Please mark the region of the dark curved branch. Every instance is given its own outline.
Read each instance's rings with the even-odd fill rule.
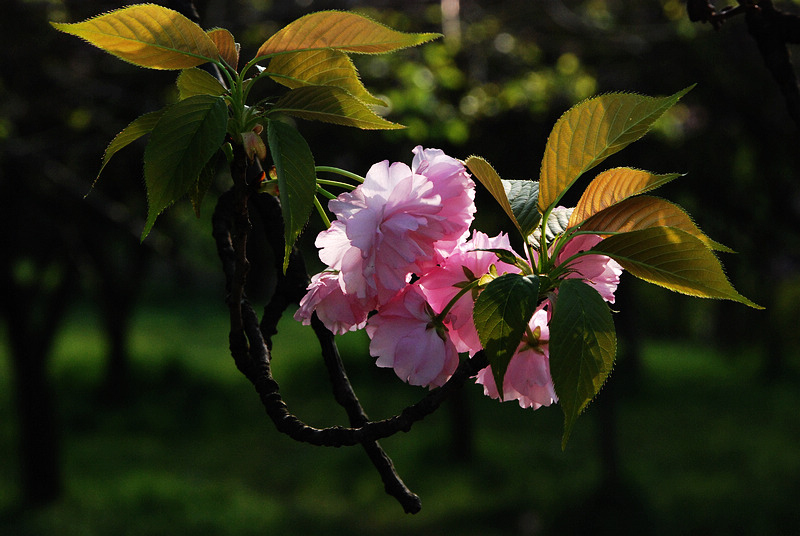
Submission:
[[[333,335],[314,313],[311,320],[311,325],[321,345],[322,355],[328,371],[336,401],[346,410],[351,426],[360,427],[368,423],[369,419],[362,407],[352,387],[346,372]],[[398,476],[392,461],[376,441],[369,441],[362,444],[369,458],[381,476],[386,493],[397,498],[407,513],[417,513],[421,508],[421,502],[418,496],[411,491]]]
[[[418,402],[406,408],[399,414],[389,418],[377,421],[367,421],[356,427],[335,426],[324,428],[317,428],[307,425],[289,411],[279,392],[279,385],[272,376],[269,363],[269,353],[260,331],[257,316],[249,303],[245,302],[242,308],[246,339],[250,342],[249,350],[250,364],[247,368],[249,379],[259,394],[267,412],[278,430],[296,440],[319,446],[329,446],[334,447],[351,446],[392,436],[400,431],[408,432],[414,424],[433,412],[454,392],[462,387],[465,382],[488,364],[483,352],[463,361],[449,380],[442,386],[432,390]]]
[[[279,431],[299,441],[321,446],[351,446],[361,444],[381,476],[387,493],[395,497],[408,513],[416,513],[422,507],[419,498],[409,490],[398,476],[390,459],[376,441],[410,429],[412,425],[437,409],[445,399],[462,387],[465,382],[488,364],[482,351],[471,359],[464,360],[450,379],[442,386],[432,390],[417,403],[404,409],[400,414],[380,421],[370,421],[355,395],[344,368],[332,335],[315,316],[312,320],[312,326],[321,344],[323,356],[333,386],[335,399],[346,409],[351,427],[334,426],[326,428],[311,427],[290,412],[279,391],[279,385],[271,373],[271,338],[276,332],[277,323],[288,305],[297,303],[305,292],[308,278],[302,258],[297,251],[293,252],[286,274],[281,273],[281,258],[275,259],[278,265],[276,289],[261,321],[243,293],[249,265],[246,252],[248,235],[252,230],[249,214],[251,198],[253,209],[258,211],[269,243],[275,252],[283,252],[282,225],[279,203],[269,196],[255,195],[247,180],[247,159],[241,146],[234,146],[234,160],[231,166],[234,188],[219,198],[213,218],[213,233],[226,279],[227,299],[231,321],[229,340],[231,354],[238,368],[254,386],[269,416]]]
[[[738,0],[739,5],[717,11],[712,3],[707,0],[687,0],[687,12],[692,22],[709,22],[717,29],[730,17],[743,13],[749,34],[755,41],[764,62],[783,95],[789,115],[797,127],[800,127],[800,88],[787,46],[788,43],[800,43],[800,16],[778,10],[774,6],[772,0]]]
[[[260,195],[253,198],[252,207],[258,211],[267,241],[274,254],[276,279],[275,291],[269,303],[265,308],[260,325],[261,334],[264,338],[267,348],[272,349],[271,338],[277,331],[277,324],[289,304],[298,304],[306,291],[309,279],[302,256],[296,248],[291,252],[289,264],[286,273],[282,273],[282,257],[278,254],[284,250],[283,227],[282,213],[277,199],[269,195]],[[332,334],[314,314],[312,325],[321,347],[323,359],[327,368],[336,401],[346,410],[351,426],[360,427],[370,421],[357,398],[347,375]],[[368,440],[361,443],[370,460],[376,468],[381,477],[386,492],[397,499],[407,513],[417,513],[421,508],[421,502],[418,496],[409,489],[398,475],[390,458],[375,440]]]
[[[277,333],[277,324],[287,307],[298,304],[304,295],[310,281],[302,255],[295,247],[291,253],[286,273],[283,272],[284,232],[284,226],[281,208],[277,199],[271,195],[256,195],[251,200],[251,208],[258,212],[266,242],[273,252],[274,263],[273,268],[276,278],[275,291],[264,311],[261,322],[261,331],[268,345],[271,349],[271,337]]]
[[[277,199],[270,195],[260,195],[253,198],[252,207],[258,211],[268,244],[276,255],[274,255],[276,279],[275,291],[262,316],[260,328],[267,346],[271,350],[271,337],[277,333],[277,324],[288,305],[297,304],[306,293],[309,279],[302,256],[296,248],[291,252],[289,264],[286,273],[282,273],[282,257],[278,254],[284,250],[283,225],[282,213]],[[312,327],[320,344],[322,354],[333,390],[335,400],[345,409],[351,426],[360,427],[367,423],[369,419],[354,391],[347,375],[332,333],[322,323],[315,314],[312,318]],[[421,502],[418,496],[409,489],[398,475],[390,458],[375,439],[361,443],[370,460],[380,474],[386,492],[397,499],[407,513],[417,513],[421,508]]]
[[[746,9],[745,15],[748,31],[755,41],[764,62],[783,95],[789,115],[798,127],[800,127],[800,89],[795,71],[791,61],[787,43],[795,43],[800,42],[800,18],[775,9],[771,0],[761,0],[757,6]]]

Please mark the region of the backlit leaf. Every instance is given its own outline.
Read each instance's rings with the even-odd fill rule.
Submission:
[[[217,28],[208,31],[207,34],[217,47],[221,59],[235,70],[238,70],[239,52],[239,46],[237,45],[233,36],[227,29]]]
[[[599,235],[605,231],[617,233],[660,226],[678,228],[694,236],[700,240],[709,248],[719,251],[732,252],[729,248],[709,238],[701,231],[684,210],[674,203],[652,196],[642,196],[627,199],[596,214],[583,223],[581,231],[596,231]]]
[[[522,337],[538,304],[539,280],[535,275],[524,276],[517,274],[504,274],[490,282],[478,296],[474,306],[473,319],[482,345],[488,358],[501,399],[503,398],[503,380],[510,361],[521,342]]]
[[[227,107],[224,98],[207,95],[197,95],[178,102],[167,109],[153,129],[144,156],[144,171],[148,197],[148,216],[141,239],[147,236],[157,217],[163,210],[188,192],[197,181],[206,164],[223,143],[227,128]]]
[[[268,124],[268,143],[277,174],[284,224],[285,248],[283,267],[284,273],[287,267],[292,247],[308,221],[309,215],[313,208],[316,189],[316,175],[313,155],[306,141],[296,129],[282,121],[271,120]]]
[[[606,94],[583,101],[566,112],[556,123],[547,142],[541,168],[540,183],[539,207],[542,212],[555,205],[578,177],[610,156],[645,135],[655,121],[691,88],[687,88],[671,96],[665,97],[651,97],[622,93]]]
[[[179,98],[182,100],[195,95],[206,95],[219,96],[224,94],[226,90],[216,78],[204,70],[196,68],[191,68],[182,70],[176,81],[179,92]]]
[[[99,179],[100,175],[107,164],[110,160],[118,151],[145,135],[149,134],[158,122],[166,108],[164,109],[147,113],[141,116],[132,122],[113,138],[105,151],[100,170],[98,172],[95,182]]]
[[[257,52],[256,57],[261,57],[282,52],[328,48],[338,49],[346,52],[365,53],[383,53],[424,43],[440,36],[432,33],[405,33],[394,30],[359,14],[337,11],[322,11],[307,15],[296,20],[277,32],[262,45]]]
[[[612,257],[626,270],[645,281],[691,296],[732,300],[756,308],[762,308],[740,294],[732,287],[714,253],[697,237],[683,230],[670,227],[651,227],[608,237],[595,246],[592,251]]]
[[[330,86],[306,86],[291,90],[277,100],[270,109],[269,114],[281,113],[309,120],[315,120],[368,130],[381,129],[398,129],[406,127],[384,119],[376,114],[362,102],[341,88]]]
[[[115,56],[139,66],[157,69],[182,69],[196,66],[211,61],[217,61],[219,53],[215,44],[199,26],[178,12],[164,7],[152,4],[140,4],[120,9],[77,23],[51,23],[56,29],[82,38],[97,47]]]
[[[498,203],[506,214],[522,233],[521,227],[515,216],[507,196],[503,182],[493,167],[486,160],[481,157],[473,155],[467,158],[465,162],[466,166],[478,181],[485,187]]]
[[[616,336],[612,316],[608,306],[596,290],[579,279],[566,279],[561,282],[555,302],[550,324],[549,359],[550,369],[556,393],[565,416],[562,449],[565,447],[576,419],[598,392],[612,370],[616,354]]]
[[[650,191],[680,176],[680,174],[671,174],[659,175],[641,170],[623,167],[611,169],[598,174],[585,190],[576,206],[569,223],[570,228],[576,226],[593,215],[627,198]]]
[[[299,87],[311,85],[322,85],[339,87],[365,103],[385,106],[385,102],[370,94],[361,82],[356,69],[352,61],[346,53],[337,50],[327,49],[315,50],[278,55],[271,59],[267,71],[282,76],[271,76],[275,81],[293,89]]]

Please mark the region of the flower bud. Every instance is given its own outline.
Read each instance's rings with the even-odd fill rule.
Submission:
[[[254,131],[241,133],[242,141],[249,160],[253,160],[256,156],[260,160],[264,160],[266,157],[267,149],[261,137],[256,133],[254,128]]]

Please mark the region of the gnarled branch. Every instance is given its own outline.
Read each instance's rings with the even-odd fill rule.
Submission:
[[[254,309],[245,297],[244,290],[249,264],[247,257],[248,234],[253,231],[248,211],[258,210],[268,242],[275,252],[283,252],[283,229],[279,202],[270,196],[256,194],[247,181],[247,164],[243,149],[234,145],[234,162],[230,165],[235,187],[219,197],[213,220],[213,232],[226,280],[231,323],[229,338],[231,354],[238,368],[254,386],[269,416],[278,430],[296,440],[322,446],[349,446],[361,444],[381,476],[386,492],[397,499],[407,513],[416,513],[422,507],[419,498],[408,489],[397,474],[390,459],[376,441],[410,429],[412,425],[437,409],[446,398],[462,387],[466,380],[488,364],[482,352],[462,362],[451,378],[442,386],[432,390],[417,403],[405,408],[398,415],[378,421],[371,421],[361,406],[350,384],[332,334],[314,314],[312,326],[321,346],[322,353],[337,402],[346,410],[351,427],[336,426],[317,428],[308,425],[289,411],[280,394],[279,385],[271,373],[271,337],[275,334],[278,321],[289,305],[298,303],[305,291],[309,278],[299,251],[292,253],[285,275],[280,268],[280,254],[276,255],[276,288],[260,322]]]

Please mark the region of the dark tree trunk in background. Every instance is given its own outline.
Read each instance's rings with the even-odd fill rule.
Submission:
[[[93,276],[96,280],[96,291],[108,348],[105,374],[102,389],[102,396],[105,401],[114,404],[124,401],[130,392],[130,377],[129,332],[133,313],[152,253],[150,249],[137,243],[129,237],[117,232],[108,239],[118,241],[119,249],[109,252],[103,247],[94,246],[89,252],[93,266]]]
[[[51,503],[59,497],[62,489],[62,477],[60,468],[59,443],[55,395],[46,370],[56,333],[61,324],[70,300],[70,294],[77,282],[77,272],[73,265],[43,263],[29,274],[31,281],[19,281],[8,256],[2,267],[3,315],[7,324],[13,369],[14,398],[18,426],[21,493],[22,507],[37,507]],[[54,284],[48,280],[53,271],[59,271],[59,280]],[[54,253],[53,258],[58,258],[59,253]]]
[[[40,351],[27,351],[15,343],[14,358],[14,386],[18,425],[20,474],[22,501],[24,507],[35,507],[47,505],[59,497],[62,489],[62,477],[60,468],[59,441],[54,395],[46,372],[47,354]],[[18,341],[24,346],[26,341]]]

